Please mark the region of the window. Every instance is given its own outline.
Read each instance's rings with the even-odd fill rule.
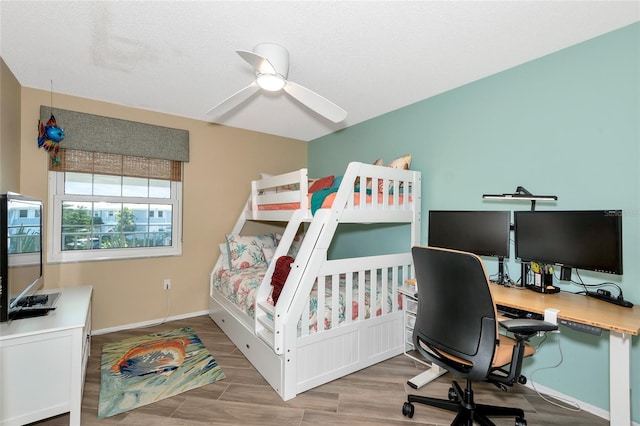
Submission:
[[[54,262],[68,262],[177,255],[181,254],[181,182],[170,175],[165,178],[147,177],[70,171],[68,166],[66,171],[49,171],[49,217],[48,260]]]

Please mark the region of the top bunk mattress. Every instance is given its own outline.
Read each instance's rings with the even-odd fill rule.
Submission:
[[[302,208],[310,209],[312,213],[319,208],[328,208],[332,207],[338,191],[330,192],[318,191],[307,195],[307,202],[306,206],[302,207],[300,202],[277,203],[267,204],[262,204],[258,206],[259,210],[267,211],[278,210],[296,210]],[[370,204],[374,203],[381,204],[385,202],[383,194],[379,193],[377,195],[377,201],[373,199],[376,196],[369,193],[365,195],[363,200],[364,204]],[[353,205],[361,205],[361,194],[357,192],[353,194]],[[397,204],[404,204],[404,195],[397,196],[398,199]],[[387,202],[390,205],[395,205],[394,196],[390,196]]]

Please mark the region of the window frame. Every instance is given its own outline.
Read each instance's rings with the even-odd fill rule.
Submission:
[[[48,206],[47,253],[47,263],[63,263],[114,260],[157,257],[178,256],[182,254],[182,181],[171,181],[171,198],[151,198],[75,195],[64,194],[65,176],[65,171],[48,171]],[[172,246],[76,250],[62,251],[62,205],[64,201],[81,202],[120,202],[125,203],[168,204],[173,205],[172,222]]]

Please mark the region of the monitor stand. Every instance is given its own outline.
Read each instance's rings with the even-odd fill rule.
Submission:
[[[525,262],[521,262],[521,274],[520,287],[526,287],[530,284],[527,281],[528,276],[529,272],[529,264]]]
[[[498,261],[499,261],[498,268],[498,277],[497,282],[498,284],[505,285],[509,284],[509,281],[506,276],[504,272],[504,258],[499,256]]]

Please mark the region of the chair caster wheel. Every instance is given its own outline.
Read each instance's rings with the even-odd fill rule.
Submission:
[[[403,405],[402,412],[403,415],[409,418],[412,418],[414,414],[414,408],[413,404],[409,402],[405,402]]]
[[[525,385],[527,382],[527,378],[525,376],[521,375],[518,378],[518,383],[522,385]]]
[[[459,402],[459,400],[458,396],[453,387],[450,387],[448,393],[448,399],[453,402]]]
[[[524,418],[518,417],[515,420],[515,426],[527,426],[527,422]]]

